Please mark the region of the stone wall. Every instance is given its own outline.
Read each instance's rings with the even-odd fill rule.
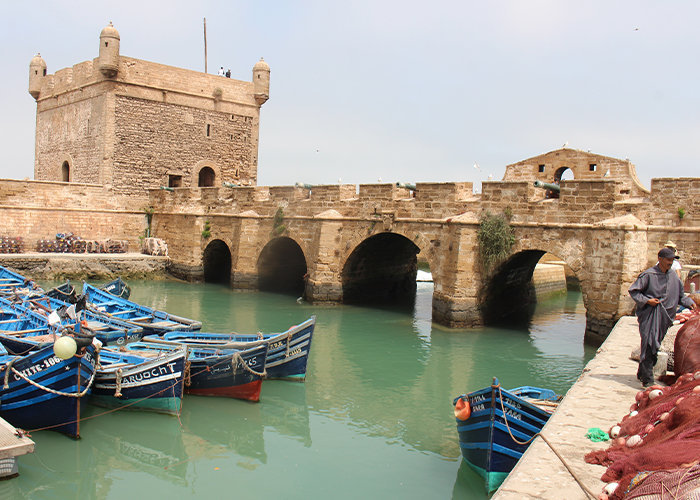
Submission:
[[[197,186],[199,170],[207,165],[216,173],[215,185],[221,185],[222,179],[231,182],[256,183],[256,169],[253,160],[253,117],[192,108],[166,103],[121,96],[116,97],[116,139],[113,182],[115,191],[126,194],[133,191],[133,186],[168,186],[169,175],[181,176],[182,187]]]
[[[54,238],[56,234],[70,232],[84,239],[107,239],[128,240],[130,251],[139,251],[139,236],[143,236],[146,226],[145,215],[142,209],[148,200],[141,200],[141,207],[138,199],[124,200],[100,185],[39,181],[0,180],[0,234],[8,236],[20,236],[24,239],[26,251],[34,250],[39,239]],[[135,208],[130,209],[124,208],[127,203]]]

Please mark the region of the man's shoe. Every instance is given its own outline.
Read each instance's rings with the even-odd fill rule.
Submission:
[[[650,381],[642,381],[642,386],[643,388],[647,388],[655,384],[653,380]]]

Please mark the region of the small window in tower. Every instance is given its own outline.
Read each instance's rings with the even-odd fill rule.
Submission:
[[[69,182],[70,180],[70,168],[69,163],[68,161],[64,161],[61,168],[62,180],[64,182]]]
[[[540,164],[538,168],[538,171],[541,173],[545,172],[545,166],[544,164]]]
[[[208,124],[206,126],[206,136],[209,137],[210,137],[211,131],[211,126],[212,125]]]
[[[108,43],[109,42],[105,41],[105,47],[108,47]]]
[[[46,71],[48,70],[44,69],[43,72],[43,76],[46,76]]]
[[[589,164],[589,171],[594,172],[597,170],[597,164]]]
[[[182,186],[182,176],[180,175],[169,175],[168,178],[168,187],[173,187],[173,188]]]

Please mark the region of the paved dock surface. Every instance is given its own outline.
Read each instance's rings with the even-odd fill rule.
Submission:
[[[597,496],[605,485],[600,479],[606,469],[602,466],[584,463],[584,455],[593,450],[607,448],[610,443],[595,443],[585,437],[589,428],[599,428],[607,432],[610,428],[621,420],[635,401],[635,394],[642,388],[636,377],[638,363],[630,359],[630,352],[640,344],[636,317],[628,316],[620,319],[593,359],[586,366],[581,376],[568,392],[556,411],[541,432],[564,459],[583,484]],[[590,498],[576,482],[557,457],[542,439],[537,438],[529,448],[493,497],[497,500],[516,499],[562,499],[573,500]],[[678,330],[681,326],[673,326],[670,331]]]
[[[16,433],[16,429],[6,421],[0,418],[0,459],[10,458],[33,452],[35,444],[31,439],[25,436],[19,437]]]

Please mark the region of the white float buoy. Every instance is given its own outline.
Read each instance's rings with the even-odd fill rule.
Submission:
[[[631,412],[630,412],[629,416],[632,417],[636,416],[639,413],[636,410]]]
[[[653,389],[655,390],[650,391],[649,395],[649,399],[652,400],[662,395],[663,393],[662,391],[658,389]]]
[[[616,438],[619,436],[621,429],[621,427],[616,425],[610,430],[610,435],[612,438]]]
[[[77,345],[75,341],[72,337],[68,336],[63,336],[54,341],[54,352],[56,356],[60,358],[65,360],[70,358],[74,356],[77,351]]]
[[[612,494],[616,490],[620,483],[614,482],[607,484],[604,489],[604,492],[608,494],[608,495]]]
[[[626,446],[630,448],[634,447],[641,444],[642,442],[642,437],[638,435],[634,435],[629,437],[626,442]]]

